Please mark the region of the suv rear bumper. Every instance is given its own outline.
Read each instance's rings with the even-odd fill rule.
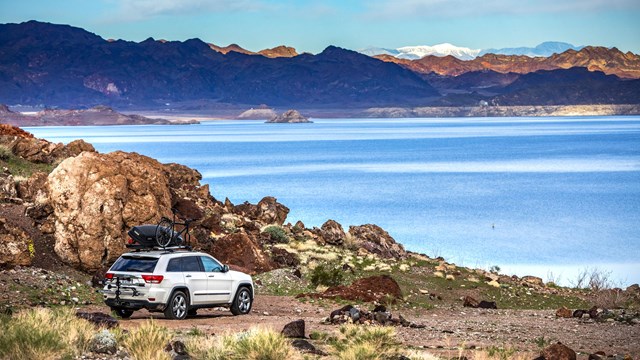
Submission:
[[[163,308],[165,304],[159,303],[152,303],[148,301],[144,300],[121,299],[118,301],[114,298],[109,298],[104,300],[107,306],[114,308],[119,308],[133,310],[147,309],[148,310],[158,310]]]

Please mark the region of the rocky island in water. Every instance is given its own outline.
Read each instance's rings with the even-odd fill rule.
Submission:
[[[313,123],[309,119],[296,110],[289,110],[279,115],[267,121],[265,123]]]

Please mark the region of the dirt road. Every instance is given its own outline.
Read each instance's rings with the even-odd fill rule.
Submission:
[[[457,355],[460,347],[470,350],[496,346],[515,347],[520,351],[539,351],[540,342],[546,345],[559,341],[578,352],[580,358],[586,359],[589,353],[603,351],[607,354],[628,354],[634,359],[640,358],[640,325],[629,325],[616,322],[595,322],[590,319],[556,318],[554,312],[549,310],[487,310],[456,307],[448,309],[401,311],[390,310],[394,316],[402,315],[414,323],[425,325],[423,329],[406,328],[398,327],[399,338],[407,345],[429,349],[434,353],[451,353],[451,357]],[[311,331],[332,332],[338,328],[334,325],[325,325],[321,322],[334,310],[342,306],[329,302],[317,303],[301,302],[291,297],[257,295],[251,315],[235,317],[224,309],[199,310],[197,316],[183,321],[166,321],[161,313],[135,312],[131,319],[121,321],[121,327],[128,329],[134,328],[150,318],[156,319],[158,323],[169,328],[187,331],[194,327],[207,334],[219,334],[226,331],[239,332],[254,326],[264,326],[279,330],[290,321],[304,318],[308,335]],[[108,307],[93,307],[94,311],[109,312]]]

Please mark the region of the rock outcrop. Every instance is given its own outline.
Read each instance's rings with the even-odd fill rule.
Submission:
[[[4,218],[0,218],[0,268],[4,267],[27,266],[31,264],[31,259],[29,245],[33,246],[32,241],[27,233],[22,229],[11,222]]]
[[[133,153],[116,152],[108,154],[100,154],[85,152],[78,156],[66,159],[48,176],[47,187],[55,221],[55,250],[62,260],[83,270],[96,270],[102,265],[114,260],[125,250],[124,241],[126,232],[133,226],[157,222],[162,215],[168,213],[171,206],[171,195],[169,189],[169,182],[163,165],[153,159]]]
[[[378,255],[383,258],[405,258],[407,254],[403,246],[395,241],[389,234],[389,233],[377,225],[371,224],[367,224],[359,226],[349,226],[349,233],[354,240],[358,247],[362,247],[369,252]]]
[[[16,127],[4,124],[0,126],[0,145],[4,146],[15,155],[31,162],[51,164],[66,158],[77,155],[84,151],[95,152],[94,146],[81,140],[76,140],[66,145],[59,143],[53,143],[43,139],[37,139],[31,134]]]
[[[273,261],[269,257],[265,255],[261,248],[245,233],[234,233],[215,240],[211,251],[220,261],[237,266],[242,270],[250,274],[254,274],[271,270],[277,267]]]
[[[288,110],[282,114],[275,117],[265,122],[267,123],[313,123],[308,118],[302,115],[296,110]]]
[[[317,232],[320,236],[327,244],[336,245],[342,245],[346,236],[346,235],[341,225],[337,222],[333,220],[327,220],[321,227]]]

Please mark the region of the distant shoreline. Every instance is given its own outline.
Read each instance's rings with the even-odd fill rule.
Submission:
[[[302,114],[311,118],[333,119],[338,118],[354,119],[371,118],[423,118],[456,117],[533,117],[592,116],[635,115],[640,115],[640,105],[631,104],[627,105],[574,105],[522,106],[483,106],[449,107],[374,107],[363,109],[334,109],[298,108]],[[262,118],[250,119],[239,119],[237,115],[228,109],[220,110],[216,109],[204,110],[182,110],[176,109],[171,112],[146,110],[140,111],[124,111],[128,114],[137,114],[149,117],[158,117],[174,122],[189,120],[196,120],[200,122],[234,120],[267,120]],[[286,108],[277,107],[274,111],[279,111]],[[245,109],[238,109],[238,115]]]
[[[368,119],[433,118],[455,118],[476,117],[480,118],[525,117],[555,117],[578,116],[607,116],[640,115],[640,105],[629,104],[627,105],[579,105],[517,106],[479,106],[457,107],[379,107],[346,109],[312,108],[298,108],[302,114],[310,118],[323,119]],[[152,110],[146,109],[141,110],[129,109],[118,111],[125,116],[150,118],[168,125],[193,124],[193,123],[238,120],[269,120],[265,118],[246,119],[238,117],[247,107],[231,108],[222,109],[216,108],[191,110],[191,109]],[[67,126],[127,125],[141,124],[137,122],[123,122],[119,124],[113,123],[105,124],[98,121],[94,122],[89,121],[81,123],[75,123],[63,124]],[[13,125],[28,127],[37,126],[62,125],[32,122],[20,124],[13,121]],[[33,114],[35,109],[30,108],[25,111],[20,111],[25,119],[30,118],[29,113]],[[273,111],[280,112],[287,108],[276,107]],[[0,116],[0,123],[6,122]],[[85,119],[91,119],[89,114]]]

